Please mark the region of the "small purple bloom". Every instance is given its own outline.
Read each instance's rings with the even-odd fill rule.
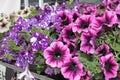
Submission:
[[[99,46],[96,50],[96,54],[102,54],[100,55],[104,56],[110,53],[110,48],[107,44],[103,44]]]
[[[85,32],[81,34],[81,38],[79,39],[81,39],[80,50],[88,54],[93,54],[95,51],[94,47],[95,49],[94,43],[95,39],[95,35],[94,37],[90,32]]]
[[[35,57],[33,52],[31,51],[20,50],[18,53],[19,54],[15,56],[17,57],[15,57],[16,61],[15,65],[18,67],[25,68],[25,67],[27,63],[32,64],[34,57]]]
[[[51,75],[55,74],[54,69],[50,67],[48,67],[45,69],[45,73],[51,76]]]
[[[71,57],[70,51],[69,51],[68,47],[61,42],[59,41],[51,43],[50,47],[46,48],[43,53],[44,57],[46,60],[46,64],[50,65],[52,67],[56,67],[60,68],[67,60],[68,62]]]
[[[77,57],[73,57],[75,58],[72,58],[66,63],[61,67],[61,72],[65,79],[66,78],[70,80],[79,80],[82,78],[80,77],[84,75],[83,70],[83,64],[80,62],[79,61]]]
[[[43,35],[43,34],[38,32],[34,32],[33,34],[32,32],[32,35],[30,39],[31,44],[32,43],[31,47],[32,46],[33,51],[37,51],[41,49],[43,50],[47,48],[48,46],[48,44],[50,40],[50,39],[46,37],[48,36]]]
[[[105,56],[100,57],[99,61],[101,65],[101,67],[105,76],[105,80],[109,80],[111,78],[115,78],[117,76],[118,64],[114,59],[114,55],[112,54],[113,53],[109,54]]]

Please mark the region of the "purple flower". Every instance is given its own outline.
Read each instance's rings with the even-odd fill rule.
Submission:
[[[89,32],[85,32],[81,34],[81,38],[79,39],[81,39],[80,50],[88,54],[88,53],[93,54],[95,50],[94,51],[95,45],[94,47],[95,36],[94,36]]]
[[[116,9],[116,18],[117,22],[115,23],[119,24],[118,28],[119,27],[120,29],[120,8],[120,4],[119,4]]]
[[[86,7],[83,12],[83,14],[90,15],[94,14],[97,10],[96,7],[96,6],[91,5],[87,7]]]
[[[31,44],[32,43],[31,47],[32,46],[33,51],[37,51],[41,49],[43,50],[47,48],[48,46],[48,44],[50,40],[50,39],[46,37],[48,36],[43,35],[43,34],[38,32],[34,32],[33,34],[32,32],[32,35],[30,39]]]
[[[120,1],[118,0],[109,0],[111,1],[107,2],[107,9],[111,11],[115,11],[115,10],[118,5],[119,3],[120,5]]]
[[[63,64],[71,58],[71,55],[69,50],[67,46],[65,46],[62,42],[58,41],[56,42],[51,43],[50,47],[46,48],[43,53],[44,57],[46,60],[46,64],[50,65],[52,67],[56,67],[60,68]]]
[[[62,36],[64,41],[67,42],[71,42],[69,41],[75,42],[76,40],[76,35],[72,30],[72,25],[68,25],[70,26],[66,26],[62,31],[61,37]]]
[[[61,11],[60,13],[59,11],[59,15],[58,13],[59,17],[58,20],[60,17],[61,22],[60,20],[60,27],[63,27],[69,25],[72,21],[72,17],[70,13],[66,11]]]
[[[100,57],[99,61],[101,65],[101,67],[105,76],[105,80],[109,80],[111,78],[115,78],[117,76],[118,64],[114,59],[114,55],[112,54],[108,54],[108,55]]]
[[[109,11],[105,11],[104,15],[102,16],[104,17],[103,20],[103,28],[104,26],[104,25],[108,27],[112,27],[114,23],[115,25],[116,21],[115,12]]]
[[[81,33],[82,31],[87,32],[92,20],[91,21],[91,16],[89,15],[81,15],[80,18],[78,18],[72,28],[73,32],[76,32]]]
[[[28,51],[22,50],[21,49],[18,53],[18,55],[16,55],[16,59],[15,57],[16,61],[15,65],[18,67],[25,68],[25,67],[27,63],[32,64],[34,57],[35,57],[33,52],[29,50]]]
[[[81,15],[77,12],[73,12],[72,15],[73,22],[75,22],[80,16]]]
[[[85,76],[82,76],[80,80],[90,80],[91,76],[90,71],[86,71],[84,75]]]
[[[53,68],[49,67],[48,66],[45,70],[45,73],[51,76],[51,75],[55,74],[55,72]]]
[[[103,17],[102,14],[96,14],[96,15],[92,17],[92,22],[90,26],[89,30],[92,34],[96,36],[98,32],[102,30]]]
[[[110,48],[107,44],[103,44],[99,46],[96,50],[96,54],[102,54],[100,55],[104,56],[110,53]]]
[[[75,52],[76,48],[76,47],[75,43],[70,42],[68,43],[67,44],[67,45],[69,49],[71,54],[74,52]]]
[[[61,72],[65,79],[66,78],[70,80],[79,80],[82,78],[80,77],[84,75],[83,70],[83,64],[79,62],[78,58],[77,57],[73,57],[75,58],[72,58],[61,67]]]

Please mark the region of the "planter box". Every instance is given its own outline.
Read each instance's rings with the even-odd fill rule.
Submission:
[[[9,80],[13,77],[16,77],[16,74],[19,73],[23,72],[24,70],[20,68],[18,68],[10,64],[2,62],[1,60],[0,62],[0,80]],[[42,75],[39,75],[35,73],[31,72],[36,79],[39,80],[54,80],[52,79]]]

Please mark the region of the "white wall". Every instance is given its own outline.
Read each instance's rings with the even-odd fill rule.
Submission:
[[[20,9],[20,0],[0,0],[0,13],[4,13],[9,14],[13,12],[14,11],[16,11]]]

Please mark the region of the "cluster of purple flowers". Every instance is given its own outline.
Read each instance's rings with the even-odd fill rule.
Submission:
[[[24,66],[28,63],[32,64],[33,60],[35,57],[35,53],[36,53],[41,50],[42,50],[44,58],[45,58],[45,63],[50,67],[55,68],[59,68],[63,77],[68,79],[71,80],[89,80],[92,76],[89,70],[84,70],[84,66],[80,60],[79,59],[80,57],[79,52],[84,52],[82,53],[90,55],[89,54],[98,56],[98,60],[100,64],[106,80],[117,77],[117,73],[119,65],[118,64],[114,59],[114,55],[110,50],[109,44],[101,44],[97,47],[96,39],[99,35],[99,34],[104,32],[107,29],[111,29],[114,25],[118,25],[118,28],[120,28],[120,1],[118,0],[103,0],[103,2],[102,3],[98,5],[94,5],[81,3],[78,2],[74,4],[74,7],[67,8],[69,7],[64,3],[56,6],[54,4],[53,6],[45,5],[43,10],[37,6],[36,8],[39,12],[39,14],[34,16],[34,17],[28,19],[24,19],[21,17],[19,18],[14,26],[10,31],[6,33],[4,38],[1,40],[0,51],[0,56],[4,55],[5,54],[9,54],[14,57],[15,63],[15,65],[24,68],[26,67]],[[47,35],[40,32],[34,31],[33,33],[32,30],[33,28],[40,29],[44,31],[44,29],[48,29],[48,31],[55,30],[53,33],[58,35],[58,37],[50,40],[52,32],[48,37]],[[16,46],[20,46],[24,48],[21,50],[12,50],[11,46],[10,46],[8,42],[12,40],[15,44]],[[26,39],[26,36],[30,36],[29,39]],[[5,58],[4,60],[10,61],[11,60]]]

